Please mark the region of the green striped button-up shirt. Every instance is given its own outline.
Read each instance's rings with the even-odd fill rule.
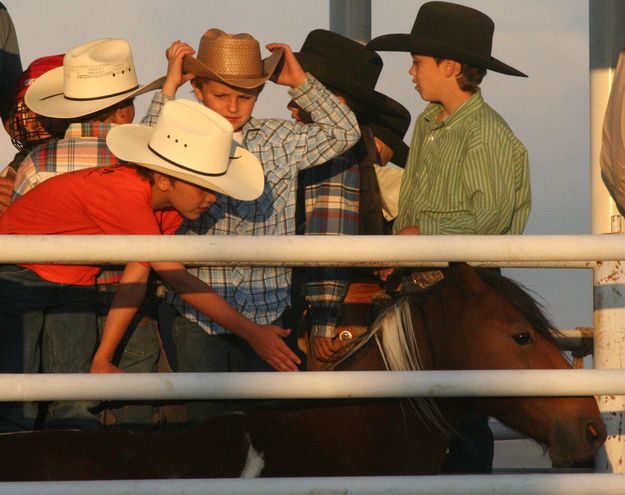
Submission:
[[[527,150],[515,136],[502,117],[484,102],[479,91],[441,123],[435,119],[442,109],[440,104],[430,103],[417,119],[399,197],[399,214],[393,226],[396,232],[410,226],[419,226],[421,234],[521,234],[526,224],[531,208],[531,198]]]

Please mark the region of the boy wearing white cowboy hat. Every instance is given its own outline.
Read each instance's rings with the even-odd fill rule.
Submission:
[[[33,113],[70,124],[63,138],[37,147],[27,156],[18,169],[14,190],[14,200],[45,180],[57,174],[90,167],[115,165],[119,161],[106,147],[106,134],[116,125],[130,123],[134,118],[134,97],[161,87],[164,79],[160,78],[146,85],[139,85],[130,46],[126,39],[105,39],[90,41],[73,48],[63,57],[61,65],[40,75],[29,82],[24,98],[25,103]],[[155,315],[151,316],[154,298],[146,298],[146,302],[136,320],[120,359],[120,365],[125,369],[140,372],[155,371],[160,347],[155,320]],[[101,330],[122,271],[110,267],[98,276],[98,311]],[[115,410],[116,423],[151,423],[154,411],[150,404],[133,404]]]
[[[502,117],[484,102],[479,86],[488,69],[511,76],[526,77],[524,73],[498,60],[491,55],[494,22],[485,14],[472,8],[448,2],[432,1],[421,6],[410,34],[388,34],[373,39],[367,46],[377,50],[411,52],[412,64],[409,72],[421,98],[430,103],[416,121],[406,167],[401,183],[397,218],[393,230],[399,234],[475,234],[490,235],[522,233],[530,213],[531,199],[527,150],[515,136]],[[487,417],[470,412],[462,418],[457,428],[460,436],[451,444],[446,469],[451,472],[489,472],[492,468],[493,442]],[[379,271],[381,278],[387,279],[393,269]]]
[[[242,202],[221,196],[209,212],[188,226],[188,233],[201,234],[274,235],[294,234],[295,230],[294,212],[298,171],[327,161],[355,144],[360,136],[354,114],[315,79],[304,72],[288,46],[283,44],[266,45],[273,54],[262,60],[258,41],[248,34],[228,34],[218,29],[210,29],[202,37],[197,55],[189,45],[175,41],[167,51],[168,71],[162,93],[157,93],[148,114],[157,115],[163,99],[174,97],[176,91],[185,81],[193,79],[192,85],[197,99],[229,120],[240,143],[261,160],[266,178],[265,191],[256,201]],[[175,318],[171,311],[176,348],[173,367],[178,371],[228,371],[260,369],[260,364],[215,322],[204,317],[179,298],[169,295],[168,299],[175,307]],[[190,270],[200,278],[208,282],[239,310],[258,323],[278,322],[290,303],[290,267],[198,267]],[[288,87],[290,95],[312,114],[314,124],[303,125],[284,120],[252,118],[252,113],[260,91],[269,79]],[[282,370],[295,369],[300,360],[283,365]]]
[[[189,99],[166,103],[155,127],[128,124],[115,127],[108,133],[107,143],[119,159],[132,163],[87,169],[59,175],[44,182],[10,206],[0,220],[0,234],[116,234],[149,235],[174,234],[184,218],[195,220],[215,201],[217,193],[248,201],[258,197],[263,192],[264,180],[261,165],[255,157],[232,141],[232,128],[226,119]],[[64,346],[71,348],[71,359],[60,359],[55,353],[67,351],[54,348],[49,361],[43,360],[41,365],[44,372],[87,372],[96,342],[94,313],[95,293],[93,286],[100,266],[24,264],[0,267],[0,293],[11,294],[11,303],[0,306],[0,325],[3,330],[3,345],[0,351],[0,364],[3,372],[37,372],[41,363],[35,358],[37,341],[42,330],[62,334]],[[175,262],[132,263],[125,267],[117,293],[106,321],[103,338],[91,364],[91,372],[119,372],[112,362],[117,346],[145,296],[149,272],[152,268],[189,303],[246,341],[269,363],[294,358],[280,337],[282,329],[271,326],[260,326],[241,315],[207,285],[186,271],[182,264]],[[69,421],[80,420],[86,417],[62,416],[53,419]],[[90,327],[91,338],[87,339],[79,327]],[[54,315],[53,322],[45,321],[52,308]],[[31,360],[25,363],[21,356],[32,356]]]

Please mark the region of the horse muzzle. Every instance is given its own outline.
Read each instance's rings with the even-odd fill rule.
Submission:
[[[556,427],[554,433],[551,437],[549,447],[549,455],[553,463],[554,467],[569,467],[583,465],[592,462],[595,454],[605,441],[607,436],[605,425],[594,418],[579,418],[575,429],[568,425]]]

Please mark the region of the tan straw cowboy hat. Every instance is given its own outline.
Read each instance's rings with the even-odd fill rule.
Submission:
[[[228,120],[200,104],[186,99],[166,101],[155,127],[136,124],[126,124],[113,127],[107,135],[106,142],[112,153],[120,159],[137,164],[156,171],[226,195],[241,200],[252,200],[260,196],[264,188],[264,176],[260,162],[252,153],[238,146],[233,139],[233,129]]]
[[[268,58],[261,60],[260,47],[258,41],[248,33],[228,34],[218,29],[209,29],[201,38],[196,58],[189,55],[184,58],[183,70],[203,78],[207,78],[239,88],[251,89],[262,85],[272,76],[284,53],[281,48],[274,50]]]
[[[129,44],[125,39],[98,39],[76,47],[64,55],[63,66],[51,70],[40,76],[28,89],[25,95],[25,104],[36,114],[54,118],[71,119],[88,115],[105,109],[125,100],[162,87],[164,77],[156,80],[147,85],[139,86]]]

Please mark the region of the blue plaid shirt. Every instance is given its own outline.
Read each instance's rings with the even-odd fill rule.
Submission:
[[[288,90],[292,99],[312,116],[313,124],[303,124],[277,119],[250,119],[243,127],[243,145],[261,161],[266,179],[264,193],[255,201],[241,201],[221,195],[215,204],[196,221],[186,223],[179,232],[190,235],[295,235],[295,209],[298,171],[327,162],[353,146],[359,140],[360,132],[354,114],[317,80],[309,74],[307,80],[297,88]],[[267,324],[276,320],[290,304],[291,269],[286,267],[205,267],[189,267],[189,272],[209,284],[237,310],[259,324]],[[198,322],[209,334],[220,334],[228,332],[171,292],[167,292],[167,300],[173,303],[180,313],[192,321]],[[155,96],[144,122],[153,126],[165,99],[160,91]]]

